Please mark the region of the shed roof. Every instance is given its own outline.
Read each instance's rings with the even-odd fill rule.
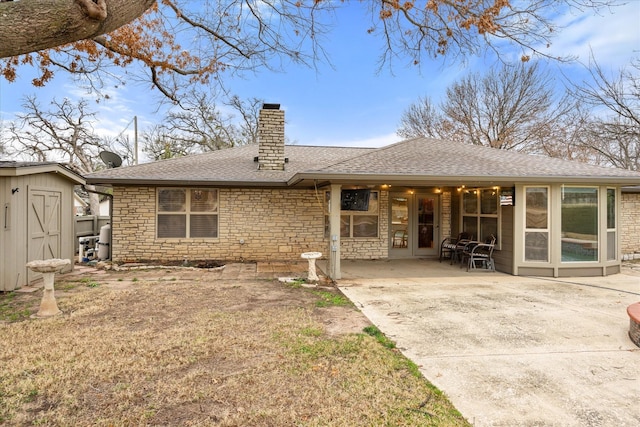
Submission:
[[[251,145],[122,168],[104,170],[87,175],[87,182],[96,184],[153,185],[299,186],[310,185],[317,182],[364,183],[389,183],[400,182],[413,185],[429,183],[440,185],[455,185],[475,182],[502,185],[527,182],[604,183],[626,185],[640,185],[640,173],[621,169],[595,166],[584,163],[427,138],[417,138],[378,148],[319,147],[291,145],[285,147],[285,155],[288,159],[284,171],[258,171],[254,158],[258,153],[258,145]]]
[[[61,175],[75,184],[80,185],[85,184],[85,178],[63,165],[56,162],[29,162],[7,161],[0,161],[0,176],[24,176],[45,173],[52,173]]]

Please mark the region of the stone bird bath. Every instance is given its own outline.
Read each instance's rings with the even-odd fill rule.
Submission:
[[[62,268],[71,264],[70,259],[49,259],[45,260],[34,260],[27,263],[26,266],[33,271],[41,273],[43,274],[44,290],[39,310],[36,317],[47,317],[54,316],[61,313],[57,306],[54,294],[54,280],[55,272],[60,271]]]

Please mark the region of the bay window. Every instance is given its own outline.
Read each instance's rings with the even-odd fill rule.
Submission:
[[[549,205],[548,201],[549,195],[549,191],[548,187],[525,187],[525,227],[524,250],[524,261],[545,262],[549,262]]]
[[[561,187],[561,233],[562,238],[561,253],[561,262],[598,261],[598,231],[599,227],[598,214],[598,187]]]

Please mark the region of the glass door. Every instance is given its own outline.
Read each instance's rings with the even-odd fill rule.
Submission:
[[[390,195],[391,206],[390,219],[390,239],[389,258],[397,258],[419,256],[437,256],[439,247],[438,222],[438,196],[434,194],[414,194],[398,193]]]
[[[438,247],[437,241],[438,237],[437,231],[438,226],[437,217],[437,195],[415,195],[416,207],[416,219],[414,232],[417,237],[413,251],[413,255],[422,256],[437,255]]]
[[[390,232],[391,230],[390,243],[390,257],[405,257],[411,255],[409,244],[409,220],[410,210],[409,206],[410,202],[409,198],[405,195],[391,195],[391,213],[390,217],[391,223]]]

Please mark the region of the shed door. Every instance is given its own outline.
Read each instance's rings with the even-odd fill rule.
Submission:
[[[29,239],[28,242],[28,261],[32,260],[56,258],[60,258],[61,253],[61,192],[57,191],[34,189],[29,189],[28,223],[27,227]],[[32,281],[36,276],[29,270],[28,282]]]

